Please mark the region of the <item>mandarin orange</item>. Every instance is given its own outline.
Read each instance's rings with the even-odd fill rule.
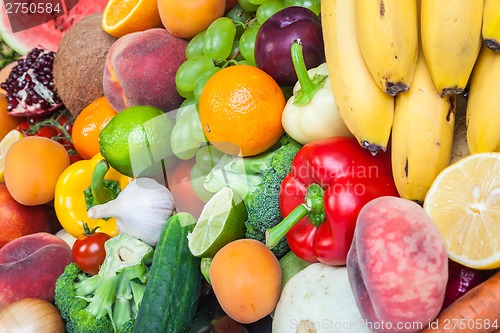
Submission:
[[[90,159],[100,151],[100,145],[98,139],[100,133],[105,126],[117,113],[111,106],[104,96],[99,98],[84,108],[74,121],[72,132],[73,145],[80,156],[85,159]]]
[[[199,104],[199,113],[203,130],[208,140],[218,149],[225,153],[234,155],[251,156],[264,152],[274,145],[284,132],[281,120],[284,107],[286,102],[283,92],[274,79],[261,69],[247,65],[234,65],[223,69],[212,76],[207,82],[201,94]]]

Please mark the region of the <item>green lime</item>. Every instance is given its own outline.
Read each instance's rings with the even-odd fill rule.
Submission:
[[[245,222],[247,218],[246,208],[244,203],[232,189],[228,187],[224,187],[215,194],[205,205],[192,232],[188,236],[188,243],[190,251],[194,256],[202,258],[207,257],[213,257],[217,251],[230,242],[237,239],[243,238],[245,234]]]
[[[99,136],[100,152],[110,165],[119,172],[130,177],[143,177],[162,178],[165,162],[167,160],[171,160],[173,155],[169,144],[171,134],[174,124],[172,117],[159,108],[148,106],[132,106],[120,112],[104,127]]]

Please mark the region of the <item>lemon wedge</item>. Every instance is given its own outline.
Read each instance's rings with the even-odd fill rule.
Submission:
[[[4,172],[5,158],[10,147],[16,142],[22,138],[23,138],[23,134],[19,131],[15,129],[9,131],[0,142],[0,182],[4,182]]]

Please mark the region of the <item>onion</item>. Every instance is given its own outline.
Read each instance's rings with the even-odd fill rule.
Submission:
[[[12,303],[5,307],[0,312],[0,332],[3,333],[11,332],[36,333],[64,333],[65,330],[64,323],[57,308],[51,303],[45,300],[37,298],[25,298]]]
[[[449,260],[448,270],[449,274],[444,300],[442,308],[443,309],[447,307],[456,300],[473,288],[490,277],[494,272],[490,270],[478,270],[464,266],[456,262]]]

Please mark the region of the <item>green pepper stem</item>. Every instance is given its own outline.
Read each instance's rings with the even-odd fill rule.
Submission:
[[[328,76],[326,75],[319,75],[317,74],[311,79],[308,72],[303,55],[301,39],[295,39],[291,46],[291,55],[293,64],[298,80],[300,83],[300,89],[295,94],[293,105],[301,107],[308,105],[314,97],[318,91],[322,89]]]
[[[319,184],[312,184],[308,186],[304,204],[299,205],[279,223],[266,231],[266,245],[269,249],[273,249],[292,227],[305,216],[307,216],[312,224],[317,227],[324,222],[325,218],[323,203],[323,197],[324,191]]]
[[[92,175],[91,182],[91,191],[95,204],[103,204],[116,198],[115,193],[104,185],[104,178],[106,174],[109,170],[109,165],[105,159],[99,161],[96,165]]]

